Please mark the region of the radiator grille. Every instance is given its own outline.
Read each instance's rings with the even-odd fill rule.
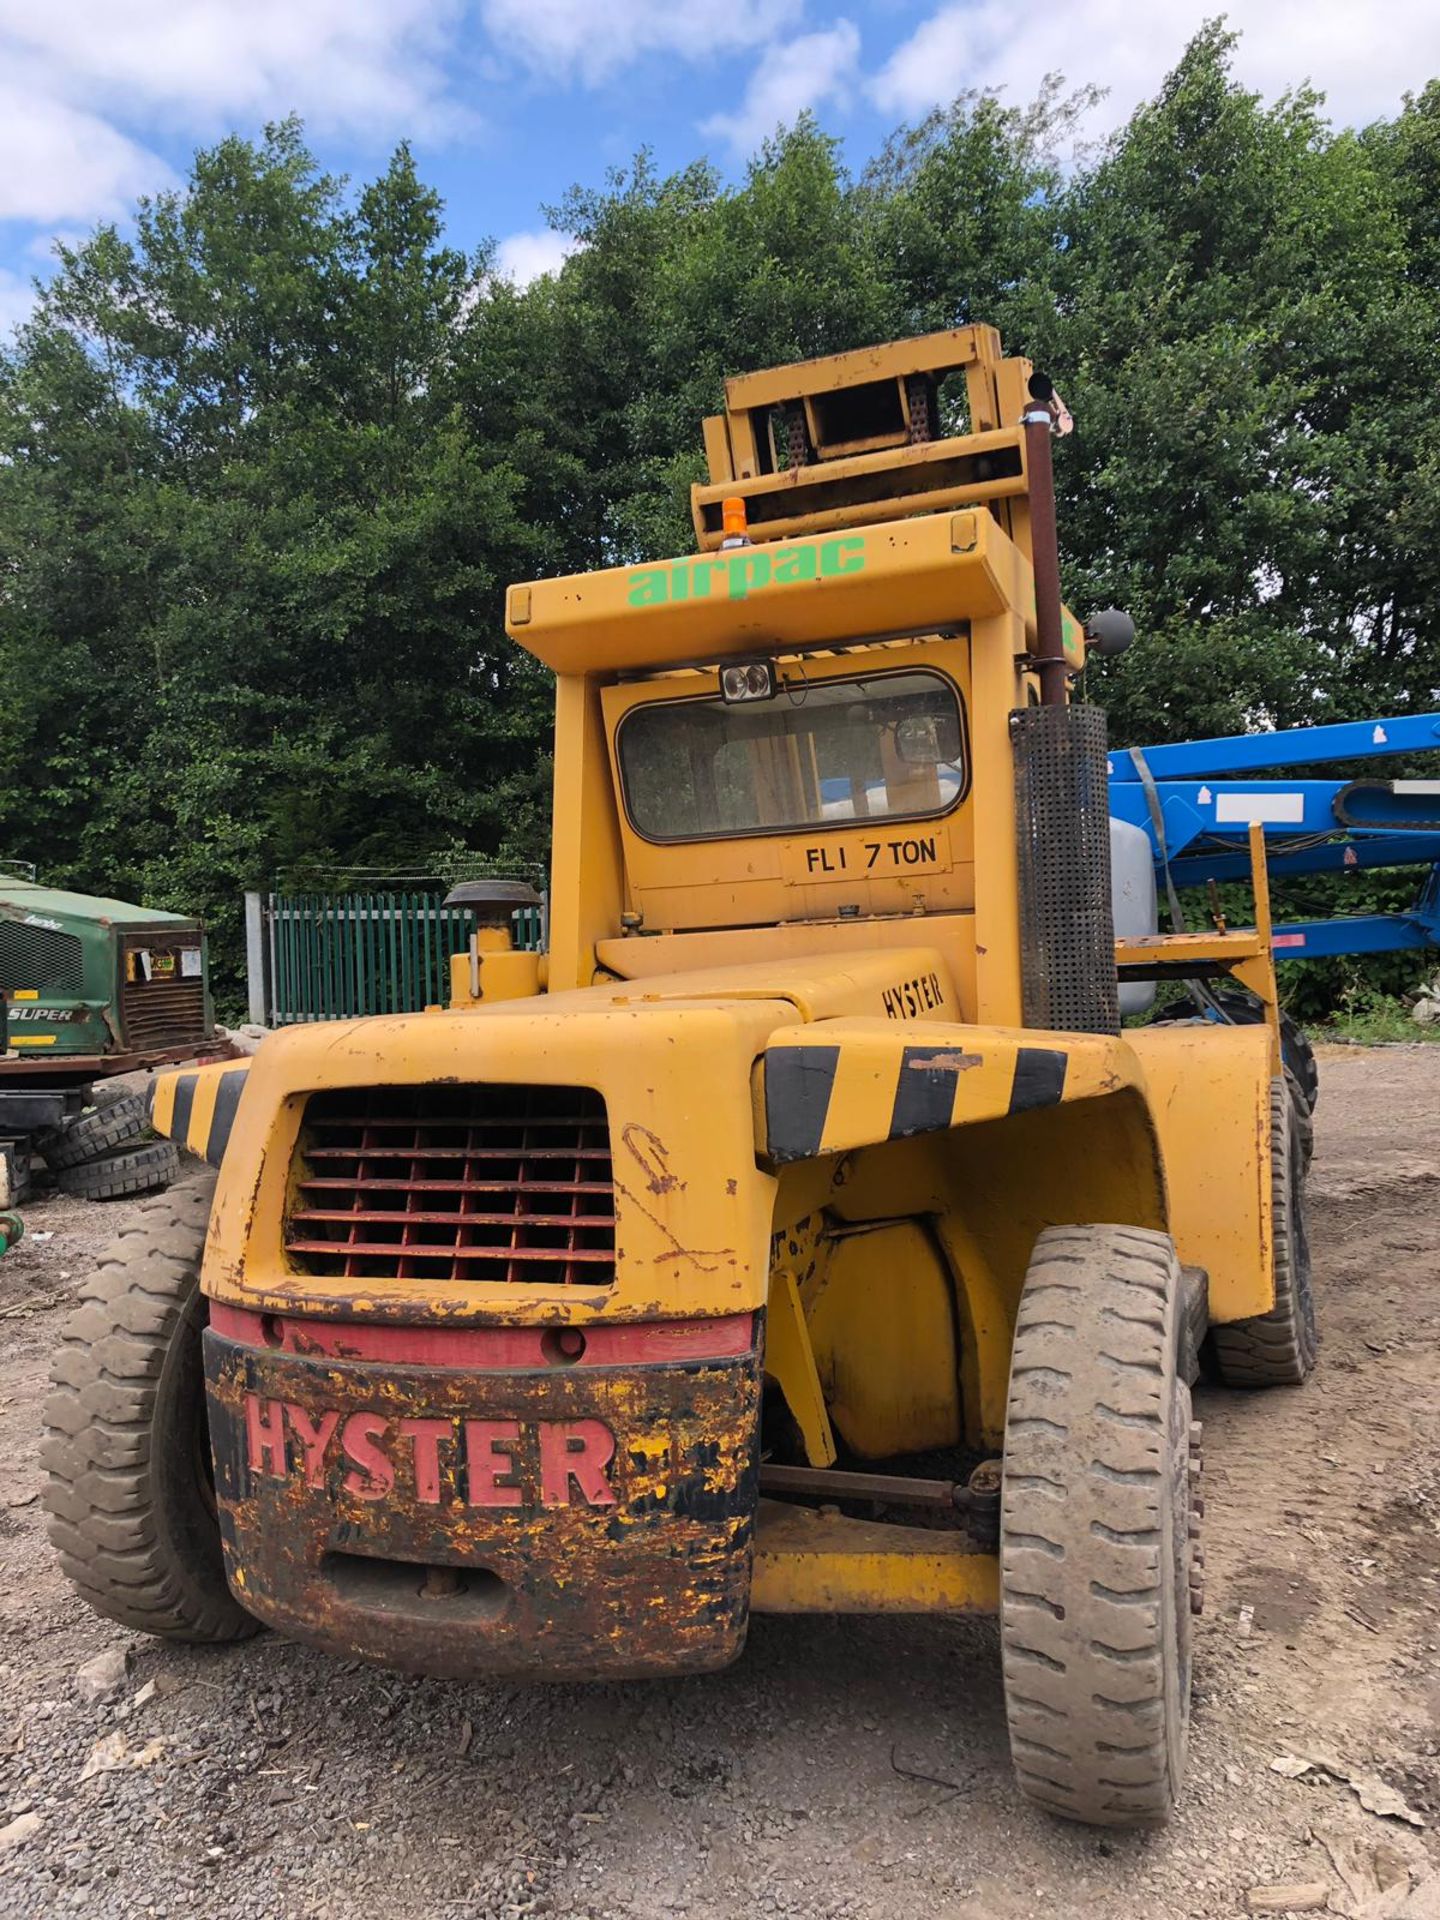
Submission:
[[[182,975],[180,954],[200,948],[199,934],[177,935],[129,935],[123,942],[121,971],[120,1014],[125,1046],[133,1050],[200,1044],[207,1036],[204,978]],[[128,979],[129,955],[150,954],[153,977]],[[170,972],[161,974],[158,956],[167,956]]]
[[[287,1220],[286,1247],[296,1267],[318,1275],[556,1285],[609,1286],[614,1272],[614,1195],[607,1121],[602,1096],[586,1088],[489,1084],[332,1090],[310,1096],[299,1145],[298,1205]]]
[[[46,990],[80,994],[83,990],[83,945],[79,938],[69,933],[24,925],[8,918],[0,918],[0,991]]]

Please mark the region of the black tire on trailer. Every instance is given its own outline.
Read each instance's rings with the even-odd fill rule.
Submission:
[[[1198,1500],[1199,1436],[1181,1363],[1185,1332],[1181,1268],[1169,1235],[1126,1226],[1086,1225],[1048,1228],[1037,1239],[1022,1294],[1013,1349],[1004,1456],[1000,1550],[1002,1660],[1012,1756],[1022,1792],[1033,1802],[1064,1818],[1116,1827],[1161,1825],[1176,1802],[1185,1770],[1189,1726],[1191,1613],[1199,1604]]]
[[[142,1145],[118,1149],[88,1160],[77,1166],[59,1169],[55,1174],[56,1182],[62,1191],[76,1196],[98,1200],[140,1195],[164,1190],[174,1182],[180,1170],[179,1153],[174,1141],[159,1140]]]
[[[86,1110],[67,1125],[46,1137],[47,1145],[42,1149],[48,1165],[54,1173],[78,1166],[139,1139],[150,1130],[150,1115],[145,1095],[127,1091],[110,1100]]]
[[[1278,1079],[1270,1084],[1272,1221],[1275,1304],[1267,1314],[1211,1327],[1211,1341],[1220,1377],[1229,1386],[1252,1387],[1302,1384],[1314,1367],[1319,1341],[1305,1212],[1305,1151],[1302,1131],[1309,1116],[1296,1112],[1287,1082]]]
[[[82,1290],[82,1303],[64,1323],[51,1371],[41,1452],[48,1531],[66,1576],[93,1610],[134,1630],[194,1643],[243,1639],[259,1630],[226,1586],[211,1476],[201,1346],[207,1306],[199,1290],[199,1270],[214,1180],[204,1178],[142,1203]]]
[[[113,1083],[102,1082],[83,1088],[83,1110],[102,1108],[129,1096],[130,1090]],[[44,1129],[34,1136],[34,1144],[36,1151],[42,1154],[61,1139],[68,1126],[73,1125],[78,1115],[74,1115],[56,1127]]]

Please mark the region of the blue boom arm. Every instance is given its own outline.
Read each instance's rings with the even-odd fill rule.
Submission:
[[[1279,769],[1440,751],[1440,713],[1169,744],[1110,754],[1110,811],[1147,831],[1162,879],[1165,865],[1176,888],[1249,877],[1246,836],[1253,821],[1265,829],[1268,867],[1273,877],[1411,866],[1429,869],[1415,904],[1405,913],[1364,915],[1276,925],[1274,947],[1277,960],[1402,951],[1440,945],[1440,780],[1235,778],[1252,769],[1273,776]]]

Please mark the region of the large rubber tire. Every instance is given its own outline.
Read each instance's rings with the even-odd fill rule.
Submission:
[[[140,1206],[82,1291],[82,1303],[65,1322],[51,1371],[41,1452],[48,1531],[66,1576],[93,1610],[134,1630],[188,1642],[231,1642],[259,1631],[227,1587],[210,1473],[201,1342],[207,1307],[199,1289],[199,1270],[214,1181],[206,1179],[183,1185]]]
[[[120,1149],[89,1159],[80,1165],[59,1169],[54,1176],[61,1190],[75,1196],[98,1200],[141,1195],[165,1190],[177,1179],[180,1169],[178,1148],[171,1140],[158,1140],[147,1144]]]
[[[66,1126],[46,1137],[46,1145],[42,1148],[48,1167],[58,1175],[61,1170],[75,1167],[138,1140],[149,1131],[150,1117],[144,1094],[127,1093],[86,1110]]]
[[[1003,1474],[1000,1552],[1002,1658],[1012,1755],[1022,1792],[1040,1807],[1071,1820],[1116,1827],[1159,1825],[1169,1816],[1182,1784],[1188,1747],[1192,1586],[1199,1597],[1193,1476],[1198,1470],[1198,1434],[1182,1369],[1184,1320],[1180,1264],[1168,1235],[1127,1226],[1089,1225],[1046,1229],[1036,1242],[1020,1303],[1012,1359]]]
[[[1212,1345],[1220,1377],[1229,1386],[1252,1387],[1302,1384],[1314,1367],[1319,1342],[1305,1213],[1305,1154],[1303,1132],[1309,1116],[1295,1111],[1289,1086],[1279,1079],[1272,1083],[1270,1099],[1273,1260],[1276,1305],[1265,1315],[1212,1327]]]

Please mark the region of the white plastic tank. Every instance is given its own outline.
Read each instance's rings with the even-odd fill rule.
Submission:
[[[1112,908],[1116,937],[1153,936],[1158,930],[1157,893],[1153,858],[1149,836],[1137,825],[1111,817],[1110,826]],[[1154,1003],[1156,988],[1154,981],[1120,984],[1119,1007],[1122,1018],[1147,1013]]]

